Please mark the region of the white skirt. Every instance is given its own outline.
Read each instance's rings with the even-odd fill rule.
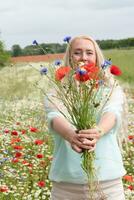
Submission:
[[[89,196],[89,192],[88,185],[84,184],[76,184],[61,182],[62,183],[53,182],[53,185],[51,193],[51,200],[90,200]],[[96,200],[101,200],[105,199],[110,200],[125,200],[125,198],[123,186],[121,178],[116,179],[107,181],[101,181],[100,184],[101,189],[105,195],[106,198],[100,198],[97,194],[96,197],[93,199]]]

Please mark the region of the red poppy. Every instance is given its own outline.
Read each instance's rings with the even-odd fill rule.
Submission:
[[[56,70],[55,77],[55,79],[59,81],[61,80],[70,72],[71,68],[68,66],[63,67],[65,66],[63,66],[59,68]]]
[[[129,135],[128,138],[130,140],[134,139],[134,135]]]
[[[33,166],[33,164],[32,163],[28,163],[28,165],[27,166],[32,168]]]
[[[38,184],[39,187],[44,187],[45,186],[45,182],[43,181],[39,181]]]
[[[29,163],[27,160],[23,160],[22,163],[23,165],[27,165],[28,167]]]
[[[38,132],[38,129],[34,127],[30,127],[30,131],[33,132]]]
[[[133,177],[130,175],[126,175],[122,178],[125,180],[130,182],[134,182]]]
[[[133,190],[134,190],[134,186],[133,185],[129,185],[128,188],[128,189]]]
[[[20,152],[16,152],[15,156],[16,158],[20,158],[22,155],[22,153]]]
[[[4,133],[9,133],[9,131],[10,130],[6,129],[5,128]]]
[[[17,150],[21,150],[25,147],[16,145],[15,147],[14,145],[14,149]]]
[[[13,130],[12,132],[11,130],[11,135],[13,135],[17,136],[18,134],[19,133],[15,130]]]
[[[14,163],[20,162],[19,161],[19,159],[17,158],[13,158],[11,162]]]
[[[113,64],[110,68],[110,72],[114,75],[116,76],[120,76],[122,73],[120,69],[118,69],[120,68],[114,65]]]
[[[16,138],[12,138],[11,140],[11,144],[13,144],[21,141],[21,138],[17,137]]]
[[[41,158],[43,158],[43,154],[37,154],[36,157],[40,159]]]
[[[81,67],[87,70],[89,72],[93,73],[98,72],[99,68],[100,67],[95,66],[95,64],[93,63],[89,63],[91,64],[84,65]]]
[[[88,73],[84,73],[82,74],[78,72],[77,72],[75,76],[75,79],[81,82],[87,82],[85,81],[89,80],[89,74]]]
[[[23,129],[22,131],[21,129],[21,133],[24,134],[27,132],[27,131]]]
[[[33,142],[37,145],[41,145],[45,142],[42,140],[38,139]]]
[[[2,186],[0,186],[0,192],[8,192],[8,187],[4,185]]]

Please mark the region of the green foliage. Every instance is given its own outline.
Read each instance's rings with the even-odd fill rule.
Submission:
[[[9,57],[10,59],[9,52],[8,54],[4,48],[3,42],[1,40],[0,42],[0,68],[4,66],[9,62]]]
[[[21,56],[22,55],[22,51],[21,47],[17,44],[16,44],[12,46],[12,56],[14,57]]]
[[[128,39],[113,40],[97,40],[97,42],[102,49],[107,49],[122,48],[127,48],[134,47],[134,38],[126,38]]]

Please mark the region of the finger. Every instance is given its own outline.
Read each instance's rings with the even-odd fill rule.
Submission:
[[[72,144],[72,149],[78,153],[81,153],[82,152],[82,148],[81,148],[74,144],[73,146]]]
[[[95,150],[96,146],[95,144],[93,148],[92,146],[92,148],[87,151],[90,152],[91,152]]]
[[[97,137],[97,135],[95,134],[78,134],[78,137],[81,138],[86,138],[90,139],[91,138],[92,139]]]
[[[97,132],[96,129],[87,129],[85,130],[81,130],[80,129],[79,134],[91,134]]]
[[[85,145],[94,146],[96,143],[97,142],[96,139],[91,140],[93,141],[86,139],[83,140],[85,141],[81,142]]]

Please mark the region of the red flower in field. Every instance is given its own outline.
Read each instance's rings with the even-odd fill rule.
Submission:
[[[130,175],[126,175],[122,178],[125,180],[130,182],[134,182],[133,177]]]
[[[8,192],[8,187],[4,185],[2,186],[0,186],[0,192]]]
[[[30,127],[30,131],[33,132],[38,132],[38,129],[35,127]]]
[[[15,157],[18,158],[22,157],[22,153],[20,152],[16,152]]]
[[[65,66],[63,66],[59,68],[56,70],[55,77],[55,79],[59,81],[61,80],[70,72],[71,68],[68,66],[63,67]]]
[[[21,123],[20,122],[16,122],[16,125],[20,125]]]
[[[5,129],[4,132],[5,133],[9,133],[9,129]]]
[[[134,190],[134,186],[130,185],[129,184],[128,189],[133,190]]]
[[[128,138],[130,140],[134,139],[134,135],[129,135]]]
[[[13,147],[15,150],[21,150],[25,147],[17,145]]]
[[[18,134],[19,133],[15,130],[13,130],[12,132],[11,130],[11,135],[13,135],[17,136]]]
[[[21,141],[21,139],[16,137],[17,138],[12,138],[11,140],[11,144],[13,144]]]
[[[32,163],[28,163],[28,165],[27,166],[32,168],[33,166],[33,164]]]
[[[14,163],[20,162],[19,161],[19,159],[17,158],[13,158],[11,162]]]
[[[24,134],[27,132],[27,131],[23,129],[22,131],[21,129],[21,133]]]
[[[43,181],[39,181],[38,184],[39,187],[45,187],[45,182]]]
[[[37,145],[41,145],[45,142],[42,140],[38,139],[33,142]]]
[[[29,162],[27,160],[23,160],[22,163],[24,165],[29,165]]]
[[[43,158],[43,154],[37,154],[36,157],[40,159],[41,158]]]
[[[123,73],[121,71],[117,66],[113,65],[110,67],[110,71],[113,75],[118,76],[119,76]]]

